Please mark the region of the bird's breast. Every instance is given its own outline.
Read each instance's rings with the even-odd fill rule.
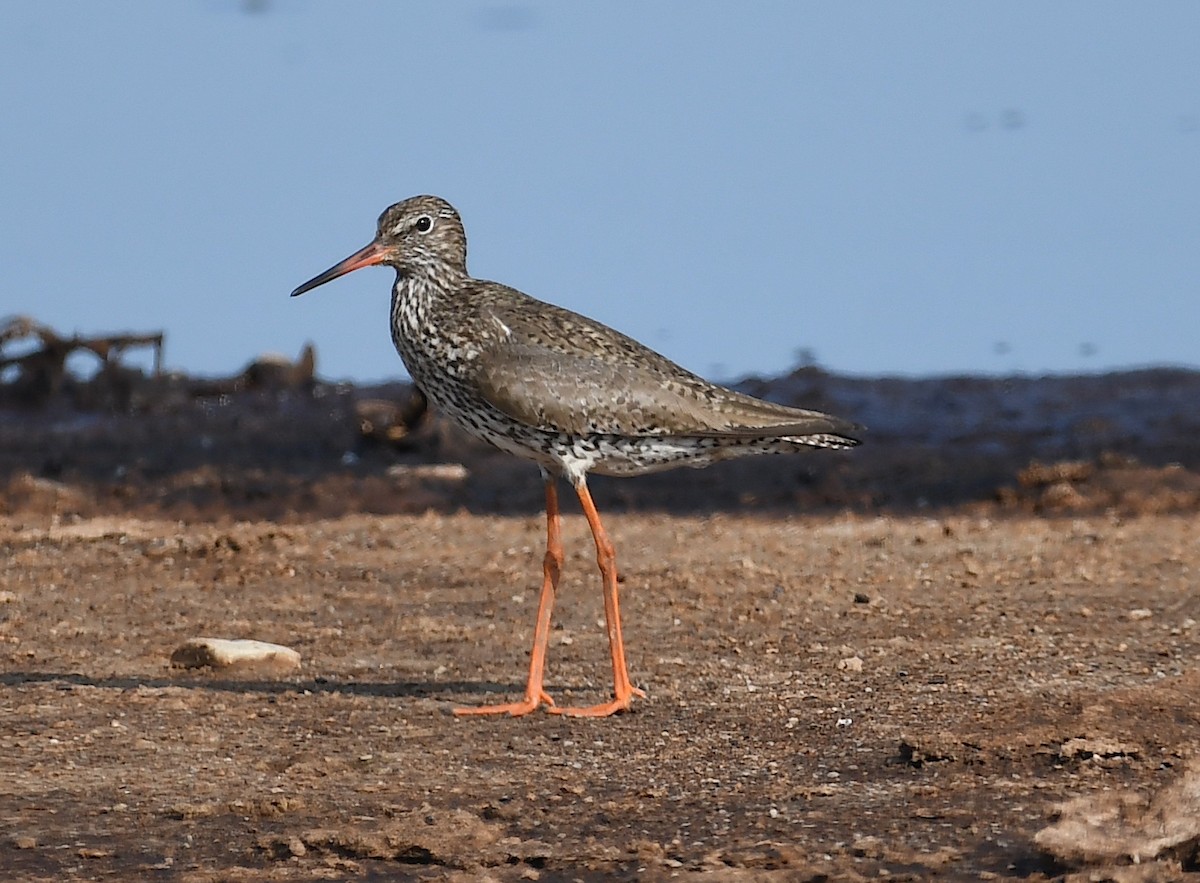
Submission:
[[[472,433],[491,440],[484,427],[475,427],[481,406],[477,395],[470,382],[482,350],[479,344],[453,315],[444,315],[437,302],[416,292],[406,291],[398,284],[393,300],[391,321],[393,342],[414,384],[422,391],[437,410]]]

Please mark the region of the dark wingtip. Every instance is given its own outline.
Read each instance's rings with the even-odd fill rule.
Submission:
[[[854,448],[863,444],[863,440],[857,435],[867,431],[867,426],[838,418],[833,418],[835,425],[828,431],[822,434],[828,437],[838,439],[844,442],[844,448]]]
[[[855,446],[861,444],[863,440],[857,437],[859,433],[864,433],[868,430],[865,425],[837,418],[831,418],[832,424],[827,434],[835,435],[844,438]]]

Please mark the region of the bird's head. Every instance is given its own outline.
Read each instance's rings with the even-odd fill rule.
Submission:
[[[376,265],[392,266],[402,275],[426,273],[439,276],[466,273],[466,247],[464,230],[458,213],[448,202],[436,196],[416,196],[390,206],[379,218],[376,235],[371,243],[295,289],[291,294],[297,296],[345,274],[364,267]]]

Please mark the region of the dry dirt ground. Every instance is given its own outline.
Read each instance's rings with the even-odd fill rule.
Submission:
[[[471,444],[432,417],[391,448],[360,439],[357,407],[364,397],[407,397],[407,389],[328,386],[213,394],[176,378],[118,412],[61,396],[40,409],[0,407],[0,880],[663,880],[1045,879],[1147,881],[1200,878],[1200,409],[1200,371],[1156,370],[1071,378],[848,379],[804,369],[746,388],[784,402],[820,407],[870,425],[862,448],[845,455],[757,459],[592,486],[619,552],[628,653],[634,679],[649,695],[629,714],[610,719],[455,719],[448,710],[520,693],[533,623],[543,539],[540,485],[531,466]],[[583,518],[567,506],[567,562],[551,645],[548,687],[561,703],[599,702],[611,686],[594,554]],[[172,650],[197,636],[274,640],[303,654],[299,670],[172,668]]]
[[[1127,822],[1147,798],[1178,786],[1200,739],[1199,519],[1194,513],[1061,518],[995,514],[793,516],[618,514],[608,519],[623,570],[623,603],[631,671],[648,695],[630,714],[596,721],[537,714],[521,719],[455,719],[448,710],[520,693],[536,599],[544,524],[536,515],[355,515],[305,522],[192,523],[112,515],[72,519],[33,513],[0,519],[5,568],[0,580],[0,872],[5,879],[315,880],[320,879],[606,880],[613,879],[798,880],[1048,878],[1139,880],[1189,879],[1198,868],[1195,837],[1138,863],[1099,851],[1046,850],[1036,838],[1063,802],[1086,797],[1085,813]],[[610,679],[593,550],[581,515],[566,518],[567,560],[551,648],[548,688],[561,701],[586,704],[606,696]],[[167,662],[177,644],[197,635],[259,638],[295,647],[304,657],[298,672],[180,670]]]

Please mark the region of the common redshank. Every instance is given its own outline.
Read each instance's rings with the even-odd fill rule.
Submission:
[[[381,263],[396,269],[390,311],[392,339],[414,383],[438,409],[476,437],[539,464],[545,487],[547,538],[543,577],[524,698],[510,703],[456,709],[456,714],[527,714],[544,705],[551,712],[581,716],[605,716],[630,709],[633,698],[646,695],[629,680],[620,619],[615,551],[587,488],[587,474],[637,475],[680,466],[698,467],[744,455],[853,447],[858,425],[827,414],[769,403],[705,381],[631,338],[600,323],[498,283],[474,279],[467,272],[465,232],[458,212],[441,197],[416,196],[390,206],[380,217],[373,242],[292,291],[294,297],[352,271]],[[612,700],[588,707],[557,707],[543,685],[551,617],[563,561],[556,479],[561,475],[573,485],[593,535],[601,577],[614,683]]]

